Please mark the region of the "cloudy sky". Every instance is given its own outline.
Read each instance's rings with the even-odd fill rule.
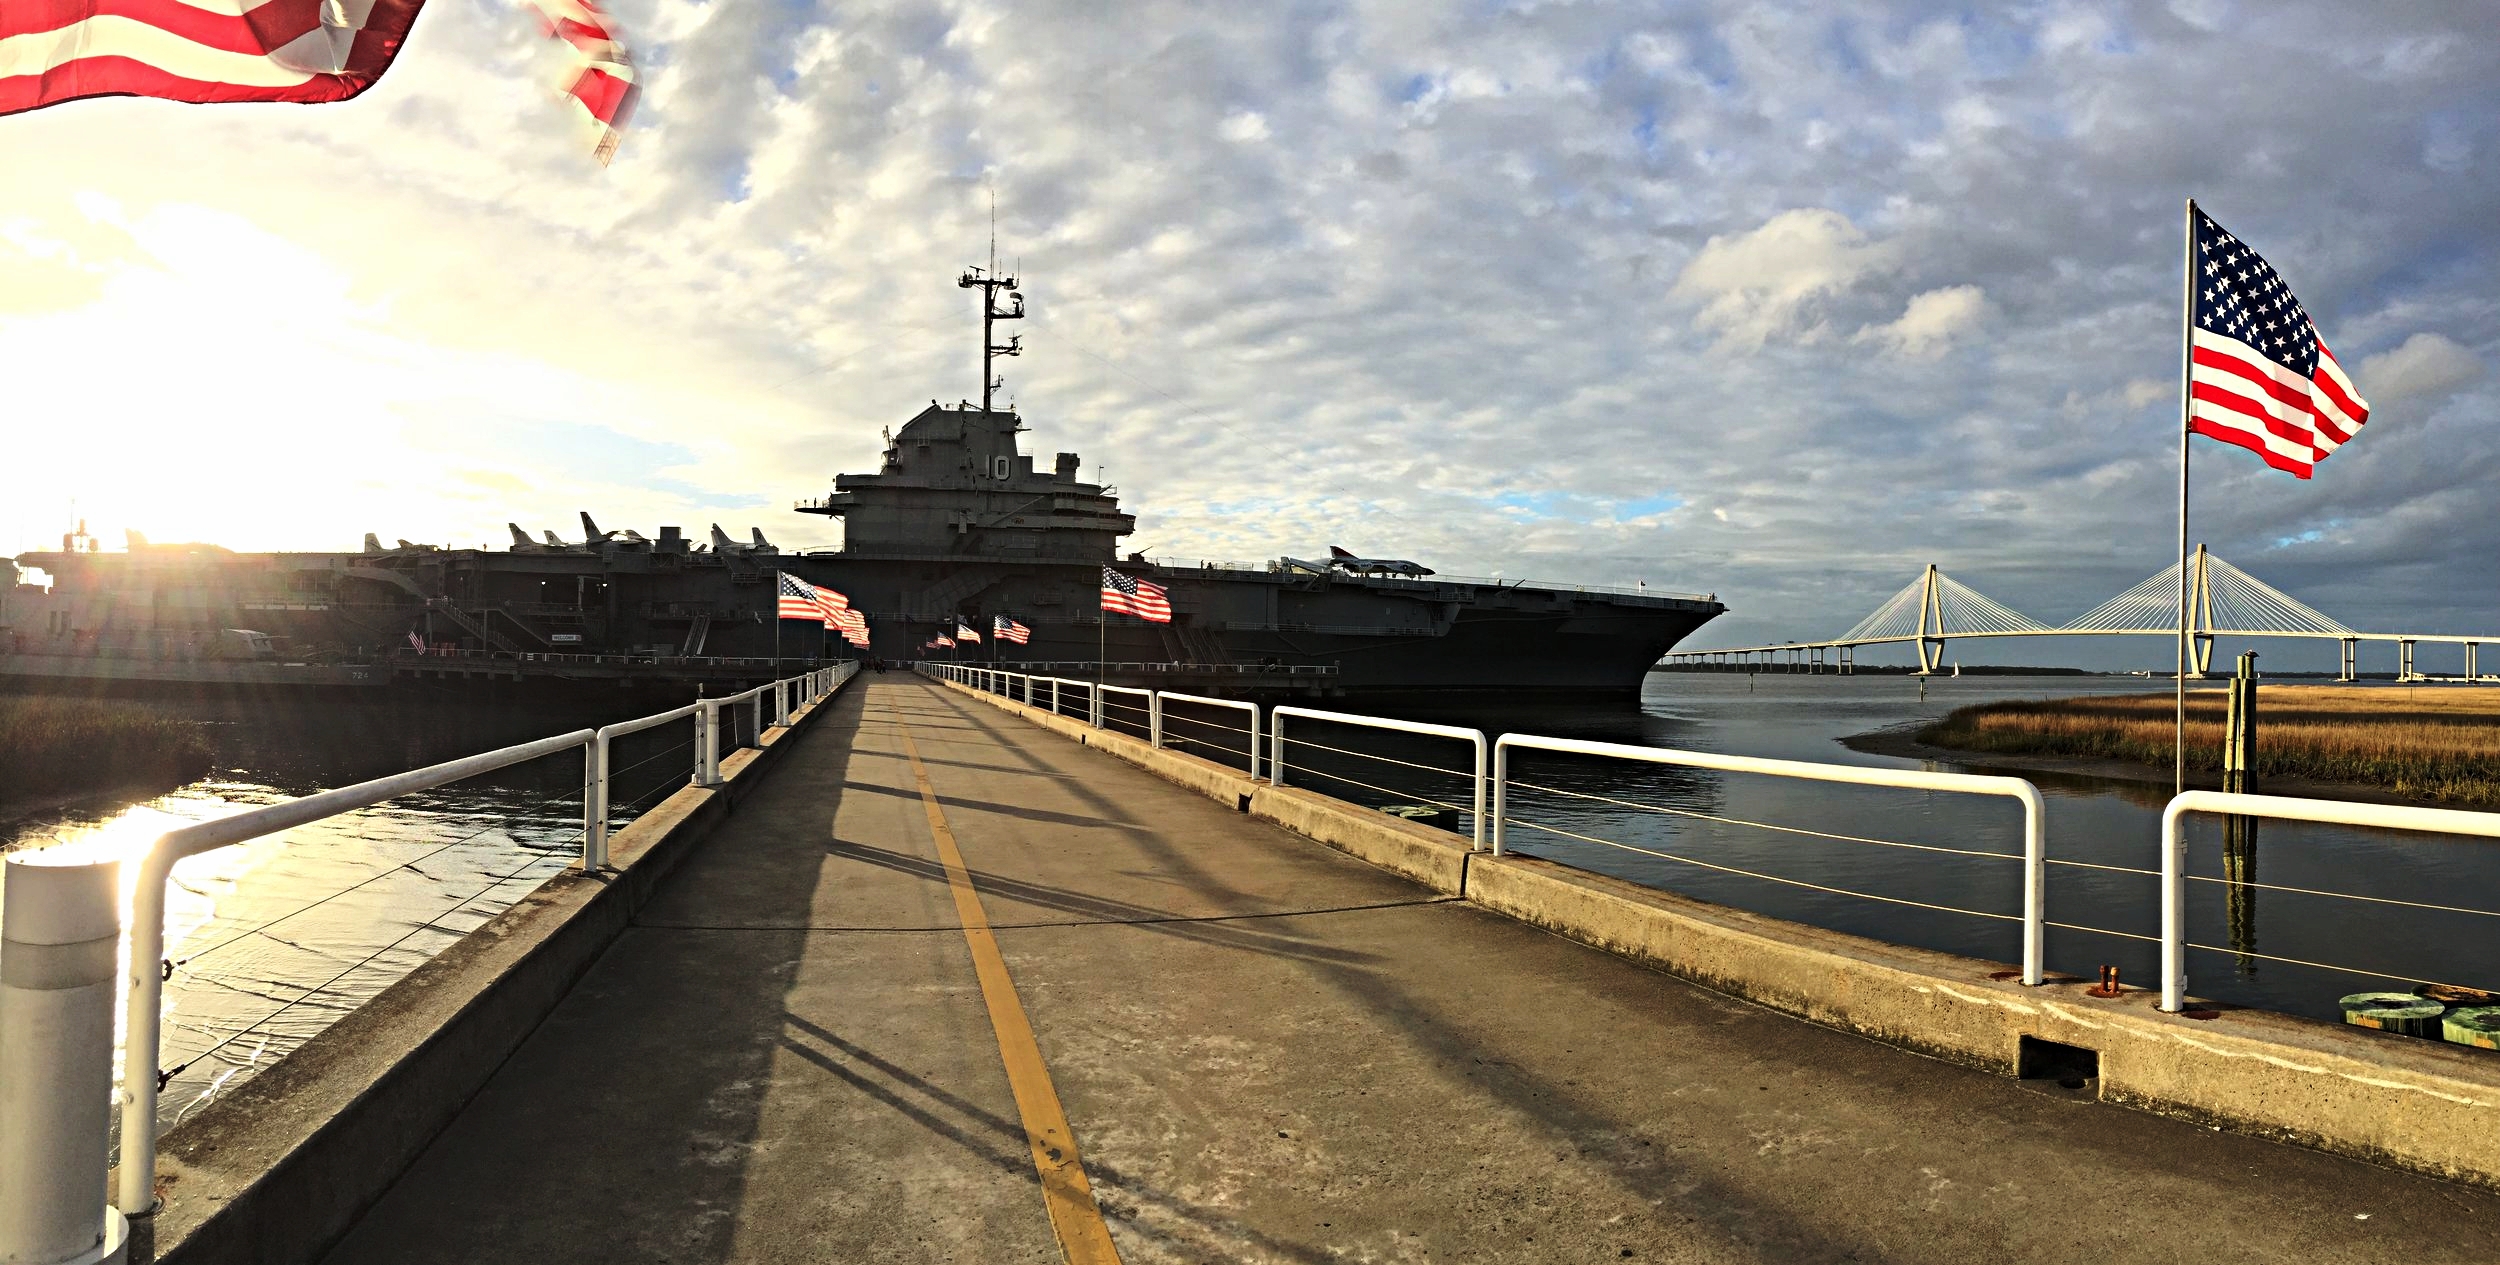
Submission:
[[[986,253],[993,192],[1001,256],[1018,262],[1033,315],[1007,377],[1037,451],[1080,450],[1140,517],[1133,544],[1162,557],[1260,559],[1338,544],[1460,572],[1716,592],[1732,609],[1693,644],[1831,636],[1932,562],[2025,612],[2059,621],[2165,565],[2174,550],[2181,200],[2189,195],[2281,268],[2376,410],[2367,431],[2304,484],[2199,440],[2195,535],[2223,555],[2357,627],[2500,632],[2500,378],[2500,51],[2485,4],[2174,3],[1892,6],[1553,3],[1180,5],[823,3],[615,0],[647,90],[616,165],[601,170],[556,103],[532,20],[503,0],[431,0],[395,69],[361,100],[322,108],[85,101],[0,120],[0,546],[49,547],[77,514],[116,548],[125,529],[249,548],[354,548],[363,533],[475,545],[524,527],[759,525],[783,545],[833,544],[839,528],[788,511],[840,471],[874,469],[880,427],[977,391],[975,300],[952,280]]]

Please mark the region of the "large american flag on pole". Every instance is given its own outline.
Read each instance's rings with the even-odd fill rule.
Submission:
[[[1105,566],[1102,570],[1101,606],[1103,610],[1127,613],[1152,622],[1171,623],[1172,613],[1166,590],[1153,583],[1131,577]]]
[[[993,635],[998,641],[1022,645],[1030,642],[1030,628],[1004,615],[997,615],[993,621]]]
[[[834,612],[848,606],[840,594],[814,585],[795,575],[777,571],[776,610],[777,618],[814,620],[829,628],[839,627]]]
[[[2251,450],[2270,466],[2308,480],[2315,465],[2355,435],[2370,412],[2288,286],[2265,260],[2198,208],[2193,215],[2195,250],[2189,355],[2189,428],[2195,433]]]

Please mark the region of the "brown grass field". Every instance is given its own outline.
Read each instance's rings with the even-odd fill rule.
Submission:
[[[171,788],[204,774],[212,765],[212,748],[196,724],[160,716],[132,704],[38,697],[0,697],[0,802],[140,786]]]
[[[2365,784],[2408,797],[2460,806],[2500,805],[2500,690],[2406,686],[2369,688],[2265,684],[2259,687],[2256,775],[2260,792],[2274,779]],[[2001,702],[1958,709],[1914,736],[1920,742],[1955,750],[2116,760],[2168,767],[2173,760],[2174,697],[2165,693]],[[2227,691],[2200,687],[2188,695],[2188,767],[2217,773],[2221,768]]]

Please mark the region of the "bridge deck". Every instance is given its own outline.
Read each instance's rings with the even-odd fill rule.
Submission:
[[[1444,898],[927,683],[891,675],[868,677],[841,698],[442,1137],[333,1254],[333,1261],[1046,1261],[1099,1259],[1104,1234],[1125,1260],[2246,1261],[2488,1258],[2500,1241],[2500,1197],[2046,1092],[1792,1021]]]

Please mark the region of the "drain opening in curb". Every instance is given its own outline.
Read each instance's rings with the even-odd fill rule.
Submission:
[[[2017,1072],[2021,1080],[2052,1080],[2062,1088],[2073,1090],[2084,1088],[2099,1076],[2097,1051],[2082,1047],[2025,1035],[2019,1038]]]

